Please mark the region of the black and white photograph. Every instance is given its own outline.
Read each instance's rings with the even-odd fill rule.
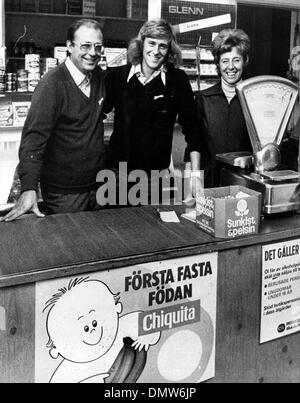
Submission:
[[[99,397],[134,401],[158,399],[199,400],[202,394],[201,384],[300,384],[300,0],[0,0],[0,384],[100,384]]]

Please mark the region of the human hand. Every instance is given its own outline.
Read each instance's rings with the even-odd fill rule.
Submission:
[[[199,195],[203,194],[204,190],[202,172],[200,171],[196,171],[198,172],[192,172],[191,175],[191,186],[192,194],[195,200],[196,200]]]
[[[46,216],[45,215],[41,213],[38,207],[38,199],[36,191],[25,191],[20,197],[18,201],[12,210],[4,217],[0,218],[0,222],[11,222],[19,218],[25,214],[29,212],[33,212],[38,218],[43,218]]]
[[[160,339],[161,335],[160,331],[151,335],[139,336],[137,340],[132,344],[132,347],[136,350],[141,352],[144,349],[147,353],[151,345],[156,345]]]

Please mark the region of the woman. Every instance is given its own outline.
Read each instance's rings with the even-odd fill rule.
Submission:
[[[248,36],[244,31],[237,29],[225,29],[215,39],[213,43],[213,54],[220,76],[220,80],[216,85],[197,94],[197,113],[201,131],[201,136],[205,143],[202,148],[202,168],[205,172],[205,187],[216,187],[220,185],[219,172],[216,161],[216,155],[224,153],[240,151],[252,151],[251,144],[241,106],[236,93],[236,86],[241,83],[244,70],[249,61],[250,44],[250,40]]]

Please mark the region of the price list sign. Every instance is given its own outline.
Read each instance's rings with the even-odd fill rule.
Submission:
[[[261,343],[264,343],[299,332],[300,332],[300,240],[299,240],[264,246],[263,248],[262,281],[262,301],[261,324]]]

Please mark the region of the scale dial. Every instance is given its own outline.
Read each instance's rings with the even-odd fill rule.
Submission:
[[[266,146],[267,144],[276,143],[276,138],[280,129],[293,95],[292,89],[291,89],[284,85],[279,83],[264,83],[255,85],[245,91],[245,96],[247,100],[252,116],[255,116],[254,123],[262,148]]]
[[[289,120],[297,99],[298,91],[298,87],[290,81],[279,77],[269,76],[260,76],[245,81],[237,87],[237,92],[241,102],[254,152],[255,154],[259,152],[269,144],[273,144],[279,147],[281,143],[287,127]]]

